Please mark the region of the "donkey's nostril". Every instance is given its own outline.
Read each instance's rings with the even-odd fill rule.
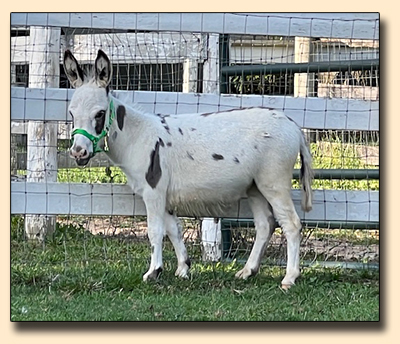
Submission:
[[[88,151],[81,146],[76,146],[75,148],[71,148],[70,151],[71,158],[72,157],[76,159],[84,159],[88,158],[89,155]]]

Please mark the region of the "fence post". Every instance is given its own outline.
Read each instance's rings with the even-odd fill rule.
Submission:
[[[198,72],[197,63],[196,59],[188,58],[184,60],[183,67],[183,85],[182,92],[185,93],[196,93],[197,91],[197,76]]]
[[[314,86],[313,84],[314,80],[313,73],[295,73],[294,78],[294,97],[308,97],[314,95]],[[294,50],[295,58],[295,63],[302,63],[311,62],[310,56],[311,50],[311,37],[295,37],[295,46]]]
[[[29,88],[38,88],[59,87],[60,49],[60,34],[61,30],[59,28],[37,27],[30,27]],[[29,121],[27,133],[27,182],[57,182],[57,122]],[[46,234],[52,233],[55,228],[55,216],[50,216],[46,215],[26,215],[25,222],[25,231],[28,239],[44,240]]]
[[[203,93],[208,93],[219,94],[220,84],[220,72],[219,49],[219,34],[208,34],[207,54],[206,59],[203,66]]]
[[[216,218],[205,218],[202,222],[201,228],[202,238],[202,247],[203,245],[202,257],[203,261],[218,261],[222,258],[221,247],[221,223],[220,219]]]
[[[11,163],[10,161],[11,169],[11,176],[13,177],[17,177],[17,170],[18,166],[17,157],[17,142],[16,135],[11,133],[10,134],[10,148]]]
[[[207,54],[203,69],[203,93],[207,93],[220,94],[220,41],[220,35],[216,34],[208,34]],[[201,227],[203,253],[202,255],[203,261],[217,261],[221,259],[221,221],[217,218],[204,218],[202,222]]]
[[[308,73],[295,73],[294,78],[294,97],[307,97],[314,96],[314,79],[315,81],[314,73]],[[295,37],[295,45],[294,49],[295,59],[295,63],[301,63],[312,62],[310,57],[312,45],[311,44],[311,37]],[[312,132],[308,129],[302,129],[306,137],[308,142],[315,141],[315,132],[312,138]]]

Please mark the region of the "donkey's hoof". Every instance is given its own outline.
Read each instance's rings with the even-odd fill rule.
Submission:
[[[182,269],[178,268],[175,273],[176,278],[177,277],[184,278],[186,279],[189,278],[188,271],[188,269]]]
[[[177,268],[176,273],[175,271],[175,276],[182,278],[189,278],[188,274],[189,268],[189,266],[185,264],[182,266]]]
[[[160,267],[156,269],[151,271],[149,270],[143,277],[143,281],[147,281],[156,280],[159,276],[162,271],[162,268]]]
[[[249,269],[245,267],[246,268],[244,268],[236,273],[235,276],[237,278],[246,280],[247,279],[252,276],[253,276],[257,274],[257,270],[253,269]]]
[[[281,287],[283,290],[287,290],[291,288],[294,284],[295,286],[295,282],[300,275],[300,271],[296,270],[286,274],[285,276],[281,282]]]
[[[285,291],[287,291],[294,285],[292,284],[281,284],[281,289]]]

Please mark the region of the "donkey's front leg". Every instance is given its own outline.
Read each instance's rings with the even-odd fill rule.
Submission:
[[[165,214],[166,232],[168,236],[174,247],[178,262],[178,267],[175,273],[175,276],[186,278],[188,278],[188,273],[191,264],[183,241],[182,234],[182,228],[180,220],[173,214],[166,212]]]
[[[147,210],[147,214],[148,236],[150,241],[151,247],[151,261],[149,270],[144,274],[143,279],[144,281],[157,279],[162,270],[163,263],[162,258],[162,248],[163,238],[165,234],[164,214],[165,210],[165,204],[160,199],[154,200],[145,200]]]
[[[163,217],[157,214],[153,214],[149,213],[147,218],[148,226],[148,236],[150,241],[151,247],[151,261],[149,270],[144,274],[143,279],[144,281],[157,279],[157,278],[162,271],[163,262],[162,259],[162,247],[163,239],[165,231],[163,223],[162,224]]]

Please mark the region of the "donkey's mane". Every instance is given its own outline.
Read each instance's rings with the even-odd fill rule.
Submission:
[[[132,101],[127,101],[126,99],[122,99],[117,96],[114,91],[116,90],[111,89],[109,95],[111,95],[111,97],[115,99],[127,108],[128,108],[135,113],[139,113],[141,115],[153,116],[156,117],[156,115],[147,111],[139,104]],[[130,116],[130,112],[128,110],[127,115]]]
[[[81,67],[84,74],[84,77],[83,84],[89,84],[94,82],[95,80],[95,70],[94,65],[86,65],[82,67]]]

